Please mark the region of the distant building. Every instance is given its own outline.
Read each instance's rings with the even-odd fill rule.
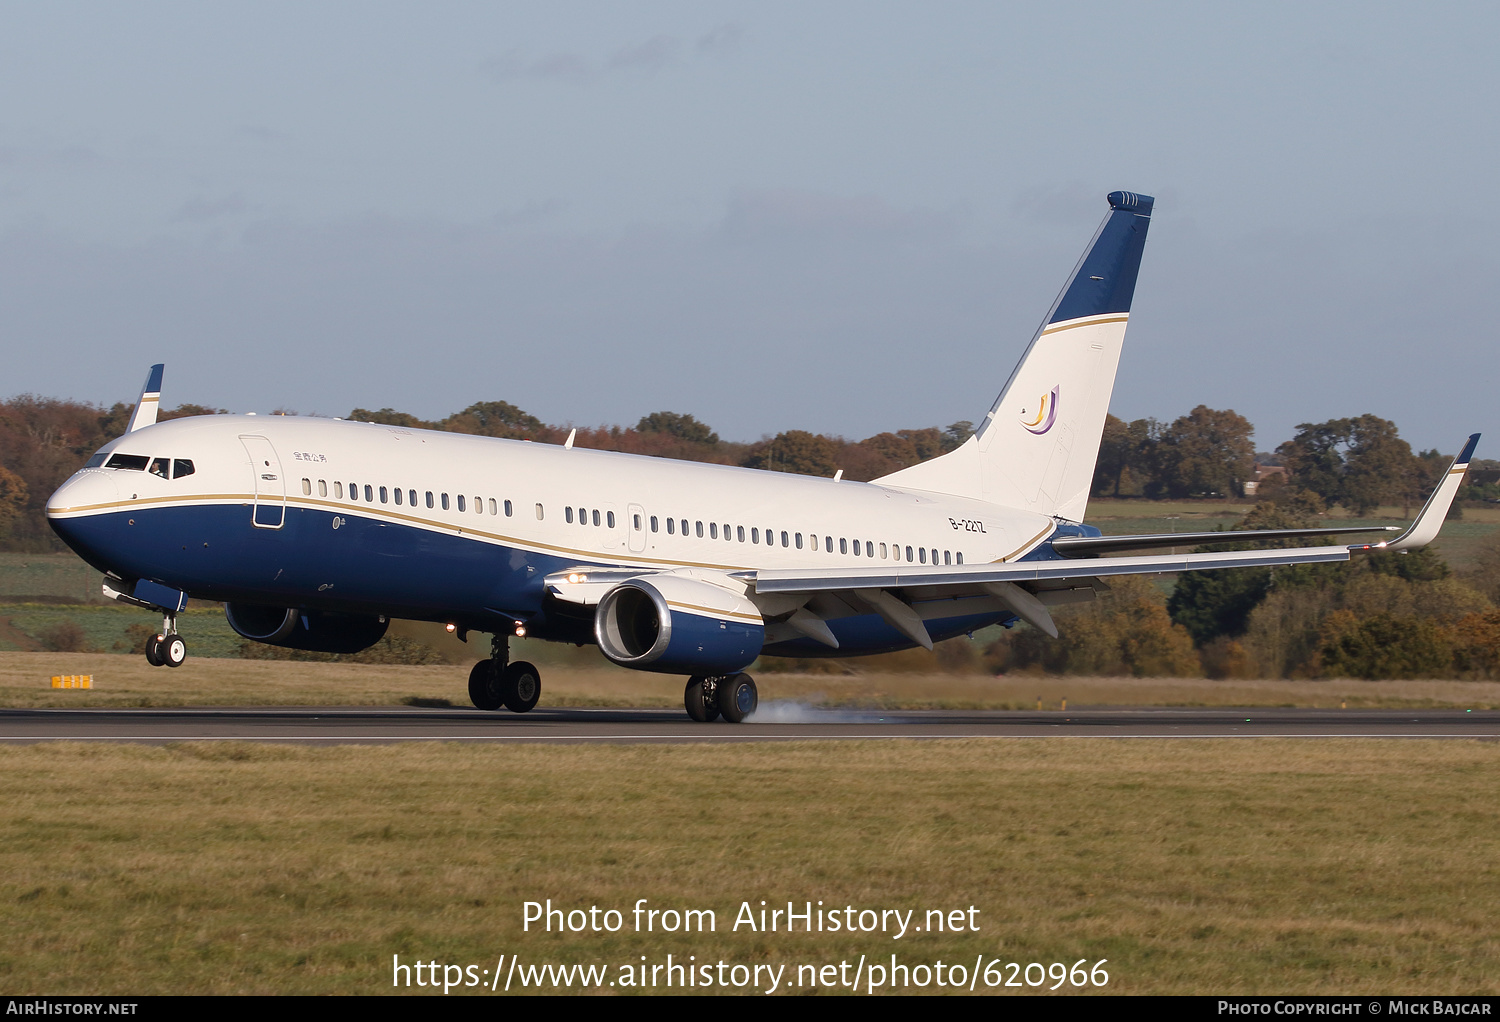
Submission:
[[[1259,492],[1262,484],[1274,479],[1278,483],[1285,483],[1288,477],[1286,467],[1279,465],[1255,464],[1255,478],[1244,483],[1244,495],[1253,496]]]

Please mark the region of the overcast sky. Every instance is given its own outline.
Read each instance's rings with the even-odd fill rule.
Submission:
[[[0,397],[25,392],[103,402],[132,400],[151,361],[167,362],[165,402],[342,415],[357,405],[438,417],[479,400],[508,400],[552,423],[630,423],[660,408],[693,413],[733,440],[794,427],[854,437],[981,417],[1105,211],[1104,194],[1121,187],[1158,196],[1112,410],[1123,418],[1173,418],[1200,403],[1245,414],[1268,450],[1306,421],[1370,412],[1396,421],[1413,446],[1453,452],[1467,432],[1488,431],[1480,456],[1500,457],[1500,349],[1485,304],[1500,279],[1493,196],[1500,157],[1500,5],[831,3],[261,3],[0,4]]]

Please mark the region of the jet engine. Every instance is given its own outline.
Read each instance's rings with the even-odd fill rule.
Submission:
[[[328,653],[356,653],[372,645],[385,635],[389,620],[382,615],[349,614],[237,603],[225,603],[226,619],[233,630],[244,638],[285,648]]]
[[[693,675],[728,675],[741,670],[755,660],[764,644],[764,622],[758,608],[741,594],[711,582],[668,574],[656,574],[624,581],[604,594],[596,608],[594,634],[604,655],[618,666],[642,670]]]

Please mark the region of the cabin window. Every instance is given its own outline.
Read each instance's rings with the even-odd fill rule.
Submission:
[[[803,549],[803,534],[799,533],[795,533],[795,545],[797,549]]]
[[[669,535],[675,534],[675,519],[668,518],[666,522],[667,526],[667,531]]]
[[[847,546],[847,540],[844,538],[839,538],[839,553],[844,554],[848,553]]]
[[[418,503],[417,491],[411,488],[408,492],[408,502],[412,507],[416,507]]]
[[[697,521],[695,530],[697,538],[703,538],[704,534],[704,525],[702,521]]]
[[[680,529],[682,536],[688,536],[688,520],[682,519],[680,522]]]
[[[751,533],[751,542],[757,544],[759,543],[759,532],[758,528],[752,527],[750,531]]]
[[[955,552],[955,558],[956,564],[961,565],[963,564],[963,554],[960,552]]]
[[[489,508],[489,513],[492,517],[498,515],[498,506],[496,498],[489,498],[488,502]]]
[[[834,548],[833,540],[831,536],[825,536],[824,538],[825,544],[824,548],[826,552],[832,553]]]
[[[504,500],[504,512],[507,517],[511,517],[513,514],[513,508],[511,500]]]
[[[887,546],[884,542],[879,545],[880,551],[880,559],[886,559],[888,555],[887,552]]]
[[[633,527],[635,531],[642,531],[642,520],[640,514],[633,514]]]
[[[614,511],[608,511],[606,514],[606,527],[612,529],[616,527],[616,519]]]
[[[430,509],[434,507],[434,495],[432,491],[425,491],[425,506]]]
[[[781,546],[785,548],[790,546],[789,537],[789,533],[783,530],[780,534],[781,542]]]
[[[542,503],[537,503],[535,506],[535,513],[537,520],[544,520],[544,508]]]
[[[170,460],[166,458],[157,458],[152,461],[149,469],[150,473],[164,479],[169,478],[170,472]]]
[[[326,480],[320,480],[318,482],[318,491],[320,497],[328,497],[328,488]]]
[[[373,502],[374,498],[373,493],[373,487],[369,484],[365,484],[363,488],[364,490],[364,498],[366,502]]]
[[[865,541],[865,548],[866,556],[872,558],[874,557],[874,545],[872,541]]]
[[[450,504],[449,495],[445,492],[440,493],[440,503],[441,509],[445,510],[445,511],[450,509]]]
[[[743,526],[736,526],[736,533],[737,541],[743,543],[745,540],[745,530]]]
[[[951,565],[951,552],[946,550],[942,553],[944,553],[944,565]]]
[[[650,531],[656,534],[659,530],[659,520],[657,516],[650,516],[649,522],[650,524]]]
[[[939,551],[935,548],[931,550],[932,558],[932,563],[937,566],[938,560],[938,555]]]
[[[919,548],[919,558],[921,563],[925,564],[927,560],[927,553],[926,548]]]
[[[908,545],[905,549],[905,560],[910,563],[913,559],[913,548]]]
[[[464,495],[460,494],[456,496],[456,507],[459,512],[463,512],[466,510],[465,499]]]
[[[140,456],[124,454],[113,454],[104,467],[115,469],[130,470],[138,471],[146,469],[149,460],[148,456]]]
[[[813,551],[817,551],[819,548],[819,542],[816,534],[810,534],[810,546]]]
[[[382,485],[379,489],[379,499],[381,503],[388,503],[388,488]]]
[[[592,524],[597,527],[601,524],[601,515],[599,510],[596,509],[591,512]]]
[[[303,478],[301,481],[303,495],[311,495],[311,481],[307,478]]]
[[[334,496],[338,499],[343,499],[344,494],[343,491],[343,483],[339,481],[334,481]]]
[[[401,505],[403,502],[403,491],[400,487],[394,489],[394,500],[397,505]]]
[[[194,465],[192,461],[188,459],[176,459],[174,462],[174,470],[173,479],[180,478],[194,474]]]
[[[852,543],[852,550],[853,556],[859,557],[861,553],[861,541],[853,540]]]
[[[484,513],[483,500],[481,497],[476,496],[472,498],[472,506],[475,513],[481,515]]]
[[[565,506],[565,521],[569,524],[573,523],[574,519],[574,512],[572,506]]]
[[[709,537],[713,539],[718,539],[718,527],[716,523],[709,523]]]

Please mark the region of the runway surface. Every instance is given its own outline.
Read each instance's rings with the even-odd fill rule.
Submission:
[[[0,744],[71,740],[151,743],[236,740],[322,744],[369,744],[411,741],[613,743],[749,742],[754,741],[1057,737],[1134,738],[1380,737],[1500,740],[1500,710],[1120,709],[1073,712],[822,710],[791,703],[768,703],[751,722],[695,724],[681,711],[646,709],[540,708],[524,715],[459,708],[361,707],[0,709]]]

